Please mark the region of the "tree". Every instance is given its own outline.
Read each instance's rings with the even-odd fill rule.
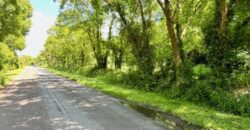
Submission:
[[[178,40],[176,35],[175,33],[173,19],[170,7],[170,3],[169,0],[165,0],[164,2],[160,0],[157,0],[158,3],[163,11],[166,18],[166,23],[168,31],[168,34],[171,40],[173,52],[173,57],[175,58],[173,58],[175,62],[176,69],[178,69],[181,64],[182,64],[181,53],[180,40]]]
[[[152,75],[154,68],[154,59],[153,48],[150,44],[151,39],[152,35],[151,33],[152,18],[154,3],[155,2],[138,0],[134,1],[130,0],[131,1],[118,1],[120,0],[114,1],[106,0],[104,1],[108,4],[112,11],[114,11],[117,13],[123,27],[126,32],[127,41],[131,44],[132,49],[132,53],[136,59],[137,65],[139,70],[140,70],[145,74],[147,74]],[[139,22],[138,18],[139,16],[140,20]],[[128,12],[130,13],[125,13]]]
[[[5,59],[9,58],[8,62],[3,61],[5,60],[0,61],[0,64],[4,65],[3,64],[11,66],[13,64],[18,67],[18,63],[16,51],[24,49],[25,45],[25,39],[24,37],[27,33],[28,32],[31,25],[31,21],[30,18],[32,14],[32,8],[28,0],[21,0],[23,1],[15,0],[10,0],[12,1],[6,0],[2,0],[0,3],[0,41],[2,45],[1,45],[3,50],[4,47],[8,54],[5,54],[11,57],[4,57]],[[13,60],[13,54],[15,58]],[[1,72],[2,68],[0,68]]]

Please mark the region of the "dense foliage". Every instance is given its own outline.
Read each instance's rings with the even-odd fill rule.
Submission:
[[[35,65],[35,61],[33,57],[26,55],[22,55],[24,56],[19,56],[18,60],[19,62],[19,66],[22,67],[28,66]]]
[[[50,29],[48,38],[44,50],[38,58],[40,64],[48,65],[48,67],[68,69],[69,71],[84,70],[85,66],[93,68],[84,74],[92,76],[104,74],[111,81],[150,91],[161,91],[174,98],[180,98],[212,106],[220,110],[244,116],[250,116],[250,107],[249,94],[245,92],[249,90],[250,76],[250,7],[249,9],[250,1],[244,0],[164,0],[87,0],[83,1],[69,0],[63,0],[61,3],[62,10],[57,20],[57,24]],[[239,94],[243,91],[244,94]]]
[[[4,71],[13,68],[18,68],[19,64],[18,65],[18,60],[17,51],[19,51],[25,48],[25,36],[30,28],[31,22],[30,18],[32,14],[32,8],[28,0],[0,0],[0,84],[4,84]]]

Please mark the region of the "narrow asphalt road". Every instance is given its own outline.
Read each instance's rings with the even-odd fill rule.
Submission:
[[[0,129],[3,130],[161,130],[165,129],[161,125],[137,112],[122,105],[119,100],[86,87],[80,85],[74,82],[48,72],[40,68],[27,67],[17,78],[4,89],[0,90]]]

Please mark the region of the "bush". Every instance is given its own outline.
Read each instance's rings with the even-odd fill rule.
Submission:
[[[199,81],[187,91],[184,96],[185,99],[191,101],[198,103],[202,103],[213,107],[217,109],[218,110],[230,113],[237,114],[235,115],[246,116],[244,117],[250,116],[250,94],[237,97],[230,93],[219,88],[209,86],[206,81]]]
[[[211,96],[211,98],[208,103],[209,103],[209,105],[214,107],[221,111],[227,112],[229,113],[240,114],[237,111],[236,105],[237,107],[237,101],[236,97],[232,94],[219,89],[217,90],[212,91],[210,98]]]
[[[225,91],[222,87],[221,89],[222,79],[214,76],[213,75],[212,69],[206,66],[201,64],[201,65],[194,66],[192,70],[193,80],[192,85],[188,88],[183,96],[184,99],[198,103],[202,103],[213,107],[221,111],[243,116],[250,116],[250,95],[245,95],[237,97],[233,94],[228,91]],[[250,76],[246,76],[246,73],[243,74],[237,79],[240,79],[241,83],[247,84]]]
[[[236,76],[236,81],[238,85],[245,87],[250,87],[250,77],[249,79],[250,75],[250,71],[245,72],[241,73]]]
[[[207,81],[203,80],[199,80],[195,82],[192,86],[192,87],[187,90],[184,96],[184,98],[195,102],[209,102],[210,98],[211,98],[210,95],[212,91],[212,88]]]
[[[209,78],[210,75],[211,77],[212,73],[212,69],[203,64],[199,64],[201,65],[197,65],[193,67],[193,77],[194,75],[196,79],[202,79]]]
[[[150,90],[154,90],[155,87],[156,89],[157,83],[156,78],[154,76],[150,75],[143,74],[138,71],[131,71],[127,74],[123,74],[121,79],[121,83],[126,85],[141,89]]]
[[[214,85],[212,88],[212,81],[211,83],[213,77],[212,73],[212,69],[203,64],[199,64],[201,65],[197,65],[192,68],[192,78],[193,78],[192,82],[189,87],[186,91],[184,95],[184,98],[192,101],[199,102],[208,102],[210,99],[210,95],[212,91],[212,90],[216,88]]]
[[[183,96],[187,90],[191,87],[193,82],[192,75],[192,69],[189,69],[193,66],[192,62],[188,61],[185,61],[185,66],[181,66],[177,72],[175,72],[174,77],[172,81],[171,87],[170,91],[169,96],[175,98],[179,98]],[[168,75],[171,76],[173,75]]]
[[[105,75],[105,72],[106,74],[109,70],[104,69],[100,69],[96,67],[88,70],[81,69],[81,74],[85,75],[83,74],[84,72],[86,76],[89,77],[95,77]]]
[[[211,97],[212,97],[210,105],[211,105],[219,109],[219,110],[231,113],[242,116],[249,117],[250,115],[250,94],[244,95],[237,97],[230,93],[222,91],[214,91]]]
[[[109,82],[107,83],[117,84],[121,83],[121,81],[123,74],[121,71],[115,70],[111,70],[107,71],[104,71],[106,72],[101,74],[103,75],[98,75],[98,78],[104,79],[102,80]]]
[[[242,116],[248,116],[249,118],[250,114],[250,94],[246,94],[248,95],[245,95],[238,97],[236,107],[237,112]]]
[[[147,90],[153,90],[156,88],[157,84],[156,78],[154,76],[150,75],[146,75],[144,74],[139,71],[130,71],[127,73],[122,72],[118,70],[110,70],[96,69],[92,69],[92,70],[80,72],[83,73],[87,73],[85,75],[89,77],[93,77],[101,79],[104,81],[111,83],[122,84],[135,88]],[[78,71],[79,73],[80,71],[80,70]]]

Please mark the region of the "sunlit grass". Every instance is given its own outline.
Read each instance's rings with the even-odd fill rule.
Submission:
[[[96,78],[84,77],[84,76],[61,71],[53,70],[49,70],[55,73],[67,77],[89,87],[94,88],[98,90],[109,94],[113,96],[118,97],[130,101],[147,104],[161,110],[172,114],[178,117],[191,123],[208,129],[227,130],[250,130],[250,118],[238,116],[217,111],[211,108],[205,106],[201,106],[196,104],[185,101],[167,98],[167,97],[160,93],[150,92],[134,89],[129,88],[123,85],[107,83],[103,78]]]
[[[10,70],[5,73],[5,77],[6,76],[5,82],[8,83],[12,80],[19,74],[22,72],[23,68],[19,68],[19,69]],[[2,87],[1,85],[0,87]]]

